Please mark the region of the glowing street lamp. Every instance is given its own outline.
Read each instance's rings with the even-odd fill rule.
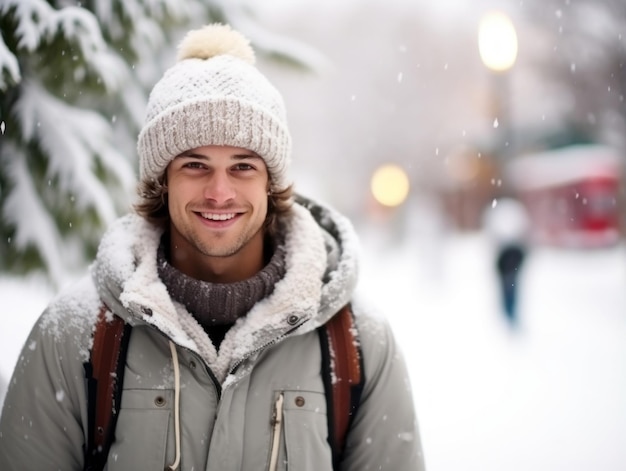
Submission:
[[[496,72],[504,72],[510,69],[515,63],[518,51],[518,42],[515,28],[509,17],[500,12],[489,12],[481,20],[479,26],[478,41],[480,57],[486,67]]]
[[[508,93],[506,72],[512,68],[516,62],[518,51],[518,42],[516,30],[510,18],[502,12],[490,12],[483,16],[478,26],[478,46],[481,59],[484,65],[490,70],[495,72],[494,81],[495,87],[494,98],[494,129],[502,125],[501,132],[502,146],[501,150],[504,154],[506,149],[511,143],[511,124],[505,115],[510,115],[505,108],[506,102],[504,98]]]
[[[370,186],[372,194],[376,201],[385,206],[390,207],[396,207],[402,204],[406,199],[408,195],[410,186],[408,177],[405,171],[399,166],[392,164],[388,164],[380,167],[375,171],[372,177]]]

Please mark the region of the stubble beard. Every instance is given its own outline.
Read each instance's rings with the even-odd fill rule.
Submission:
[[[222,241],[227,235],[219,235],[212,238],[212,242],[206,241],[199,233],[194,233],[188,242],[199,252],[205,256],[212,257],[226,258],[237,254],[263,229],[262,225],[256,228],[250,228],[238,234],[234,240],[230,242]]]

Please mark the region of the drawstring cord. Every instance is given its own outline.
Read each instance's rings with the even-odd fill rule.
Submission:
[[[175,460],[173,464],[169,465],[167,469],[174,471],[178,469],[180,462],[181,453],[180,452],[180,401],[180,371],[177,352],[174,344],[171,340],[169,341],[174,371],[175,390],[174,395],[175,407],[174,411],[175,433]]]

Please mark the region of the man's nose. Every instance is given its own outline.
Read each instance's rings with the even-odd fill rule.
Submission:
[[[236,194],[235,187],[231,178],[226,171],[214,171],[207,179],[204,189],[204,198],[215,202],[219,204],[223,203],[234,198]]]

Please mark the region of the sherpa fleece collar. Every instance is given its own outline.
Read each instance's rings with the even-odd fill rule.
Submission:
[[[272,295],[260,301],[227,332],[218,353],[203,329],[183,306],[172,301],[158,275],[156,264],[156,254],[162,232],[136,214],[126,215],[114,223],[104,236],[92,269],[92,276],[101,296],[107,305],[131,324],[149,324],[157,328],[176,343],[201,355],[222,382],[231,368],[252,352],[288,334],[295,335],[310,331],[321,325],[349,301],[357,281],[357,259],[358,247],[355,233],[349,221],[333,210],[299,197],[290,216],[285,222],[286,275],[276,285]]]

